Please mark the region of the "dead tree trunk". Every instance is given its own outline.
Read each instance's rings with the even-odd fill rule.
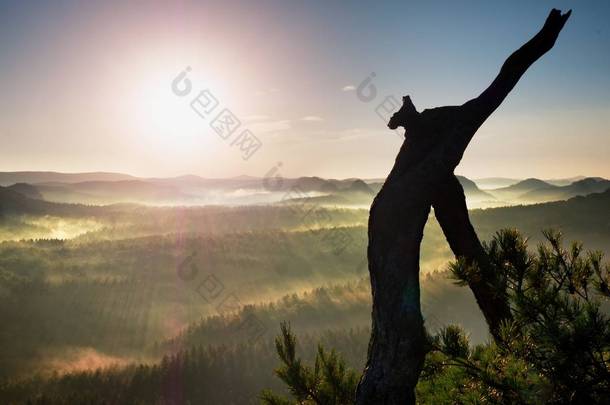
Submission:
[[[370,209],[368,257],[373,300],[372,317],[372,331],[366,368],[357,389],[356,405],[396,404],[414,404],[416,386],[428,348],[420,305],[419,270],[419,255],[424,226],[427,220],[431,205],[435,204],[436,215],[456,256],[463,256],[485,268],[484,253],[469,220],[461,187],[452,180],[453,171],[460,161],[467,146],[479,127],[501,103],[530,65],[552,48],[570,13],[563,15],[557,10],[552,10],[541,31],[507,59],[498,76],[480,96],[460,106],[443,107],[417,112],[409,97],[403,97],[403,107],[393,116],[388,125],[392,130],[402,125],[406,130],[406,138],[397,157],[393,168]],[[473,282],[471,287],[494,335],[500,321],[511,314],[492,289],[493,281],[488,279],[481,283]],[[490,277],[486,271],[481,271],[482,277]]]
[[[420,176],[415,172],[404,178],[405,182],[386,183],[373,204],[369,224],[369,240],[368,255],[373,297],[373,324],[368,356],[368,366],[358,392],[358,404],[399,404],[414,403],[415,399],[413,388],[417,383],[427,350],[426,338],[420,306],[419,267],[419,254],[424,226],[428,218],[432,199],[432,192],[429,188],[431,178]]]
[[[496,341],[500,340],[499,331],[501,323],[512,318],[507,297],[504,294],[504,288],[500,287],[501,282],[500,275],[495,273],[472,225],[469,218],[464,191],[458,179],[453,175],[441,183],[433,201],[434,213],[456,258],[464,258],[467,265],[474,266],[477,271],[467,282],[472,291],[489,327],[490,332]]]

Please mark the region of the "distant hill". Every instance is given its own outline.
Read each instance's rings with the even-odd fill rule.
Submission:
[[[577,196],[583,196],[594,193],[604,192],[610,188],[610,181],[602,178],[585,178],[585,179],[574,182],[572,184],[564,186],[552,186],[544,187],[532,190],[522,194],[519,198],[525,202],[544,202],[564,200]]]
[[[561,230],[570,238],[574,237],[585,241],[588,249],[599,249],[607,252],[610,247],[610,188],[602,193],[597,193],[574,197],[566,201],[560,201],[536,204],[478,210],[472,210],[470,214],[473,222],[482,239],[488,239],[499,229],[505,227],[515,227],[536,241],[543,240],[541,230],[552,228]]]
[[[0,186],[0,222],[3,217],[9,215],[21,215],[44,216],[48,215],[62,217],[69,217],[73,218],[88,217],[100,215],[106,215],[128,210],[133,212],[136,206],[121,205],[108,206],[95,206],[80,204],[57,203],[29,197],[20,193],[13,187],[4,187]]]
[[[12,190],[29,198],[41,200],[44,199],[42,195],[38,189],[34,186],[26,183],[16,183],[6,188]]]
[[[363,194],[373,195],[375,194],[374,190],[362,180],[357,179],[359,180],[354,180],[352,184],[346,190],[346,191],[350,192],[365,193]]]
[[[570,178],[554,179],[546,179],[545,182],[557,186],[563,186],[568,185],[573,183],[587,178],[587,176],[575,176]]]
[[[503,188],[519,183],[522,179],[511,178],[497,177],[490,177],[488,178],[482,178],[474,179],[475,183],[483,190],[491,190]],[[576,176],[569,178],[546,179],[540,180],[549,184],[557,186],[563,186],[568,185],[572,183],[586,178],[586,176]]]
[[[381,188],[383,180],[350,178],[346,179],[329,179],[313,176],[283,178],[281,182],[271,181],[276,187],[269,187],[269,181],[259,177],[239,176],[228,178],[206,178],[195,175],[188,175],[166,178],[141,178],[119,173],[0,172],[0,184],[12,187],[23,195],[36,199],[67,203],[96,204],[137,203],[151,205],[232,205],[271,204],[288,199],[308,198],[311,203],[365,207],[371,204],[372,198]],[[498,178],[480,179],[478,183],[463,176],[457,176],[465,191],[469,208],[492,207],[563,200],[576,196],[603,191],[609,187],[608,180],[597,178],[582,179],[566,185],[558,186],[547,181],[534,178],[518,181],[514,179]],[[508,186],[484,191],[479,184],[489,184],[493,181],[500,182],[516,182]],[[553,180],[557,185],[565,180]]]
[[[40,195],[27,194],[34,198],[43,198],[53,202],[95,204],[138,203],[157,205],[208,205],[213,204],[246,205],[254,203],[272,203],[285,198],[290,193],[297,195],[301,193],[322,194],[330,194],[350,189],[356,191],[355,186],[362,191],[370,191],[365,183],[357,179],[348,179],[340,180],[315,177],[283,178],[280,189],[269,190],[263,178],[248,176],[215,179],[189,175],[167,178],[151,178],[143,179],[130,176],[123,180],[121,174],[85,173],[79,174],[46,173],[34,172],[28,174],[1,173],[6,182],[12,184],[13,180],[29,178]],[[99,178],[108,178],[112,180],[96,180],[76,181],[80,179]]]
[[[336,185],[333,192],[306,197],[300,197],[282,201],[282,203],[297,203],[304,202],[312,204],[316,204],[330,206],[337,206],[366,207],[370,206],[374,197],[377,192],[362,180],[357,179],[355,180],[344,180],[339,182],[340,188]],[[323,188],[318,188],[318,191],[323,192]]]
[[[292,180],[292,187],[298,187],[299,190],[305,192],[333,192],[338,190],[337,185],[330,181],[319,177],[302,177]]]
[[[513,185],[503,188],[495,190],[494,191],[527,192],[538,189],[549,188],[554,186],[542,180],[534,178],[528,178],[517,183]]]
[[[482,189],[485,190],[501,188],[509,186],[518,183],[520,179],[509,178],[497,177],[490,177],[488,178],[481,178],[472,180]]]
[[[15,190],[21,187],[4,187],[0,186],[0,218],[9,214],[18,214],[43,215],[52,214],[58,211],[62,211],[62,204],[56,204],[28,197]]]
[[[610,188],[610,181],[602,178],[591,177],[575,181],[567,185],[560,186],[552,184],[548,181],[532,178],[527,179],[506,187],[488,190],[486,191],[491,194],[508,205],[523,204],[527,204],[565,200],[577,196],[582,196],[594,193],[602,192]],[[559,179],[554,182],[561,182]]]
[[[174,186],[166,184],[157,184],[140,180],[123,180],[119,181],[91,181],[75,183],[44,183],[36,186],[45,199],[51,201],[72,203],[105,204],[128,202],[157,203],[161,204],[176,201],[185,201],[192,197]]]
[[[486,201],[492,201],[496,198],[491,194],[480,189],[475,182],[463,176],[456,176],[461,184],[468,199],[474,202],[475,201],[479,202]]]
[[[73,183],[91,181],[115,181],[136,179],[136,177],[130,175],[119,173],[101,172],[79,173],[65,173],[46,171],[22,171],[18,172],[0,172],[0,186],[6,186],[18,183],[27,183],[31,184],[55,182],[69,183]]]
[[[542,180],[534,178],[528,178],[510,186],[489,190],[487,191],[500,200],[511,201],[515,201],[525,194],[534,190],[544,190],[557,187]]]

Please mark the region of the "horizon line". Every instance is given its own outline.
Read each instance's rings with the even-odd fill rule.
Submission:
[[[153,179],[175,179],[187,177],[196,177],[202,179],[232,179],[243,178],[262,179],[266,177],[247,174],[242,174],[230,176],[216,177],[207,177],[202,175],[191,173],[161,176],[156,175],[148,176],[135,175],[130,173],[118,171],[81,171],[73,172],[53,170],[0,170],[0,174],[33,174],[37,173],[44,174],[73,175],[93,175],[97,174],[110,175],[117,175],[129,177],[136,179],[148,180]],[[497,179],[524,180],[530,179],[551,180],[569,180],[579,178],[605,178],[604,176],[596,175],[587,175],[579,174],[562,177],[542,177],[530,176],[526,177],[512,176],[501,176],[503,175],[480,177],[470,177],[463,174],[456,173],[457,176],[461,176],[470,179],[480,180]],[[333,177],[326,177],[319,175],[297,175],[295,176],[281,176],[286,179],[311,178],[318,178],[330,180],[370,179],[384,179],[388,176],[369,176]]]

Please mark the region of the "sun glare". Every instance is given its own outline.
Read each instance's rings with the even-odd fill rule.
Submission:
[[[161,74],[149,75],[141,79],[141,83],[136,89],[137,93],[135,109],[138,123],[143,131],[152,132],[162,137],[188,136],[201,131],[205,127],[201,121],[190,107],[188,100],[173,93],[171,89],[172,72],[165,71]]]
[[[155,144],[161,148],[182,149],[186,150],[196,145],[201,147],[201,142],[209,136],[209,118],[205,119],[197,114],[190,105],[199,89],[193,76],[193,88],[190,94],[182,97],[175,94],[172,90],[171,84],[175,77],[180,73],[183,68],[169,68],[148,69],[148,73],[138,77],[132,87],[133,98],[130,106],[133,110],[133,121],[136,131],[150,144]],[[208,88],[215,88],[214,83],[207,83]]]

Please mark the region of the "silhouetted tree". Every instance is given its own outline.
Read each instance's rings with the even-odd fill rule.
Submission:
[[[486,264],[479,241],[470,224],[463,200],[463,190],[455,184],[453,172],[475,132],[502,102],[528,68],[539,58],[552,48],[570,13],[563,14],[553,8],[540,32],[507,59],[495,80],[482,94],[460,106],[440,107],[418,112],[408,95],[403,98],[403,106],[391,119],[388,125],[392,130],[402,126],[406,131],[406,138],[398,154],[394,166],[373,203],[370,211],[368,257],[373,300],[372,317],[372,331],[367,363],[357,391],[357,404],[415,404],[415,389],[428,347],[420,305],[419,276],[419,254],[423,231],[431,207],[434,203],[439,220],[456,255],[465,257],[467,261],[478,264],[479,278],[471,278],[469,283],[494,335],[499,336],[499,324],[510,315],[502,296],[495,291],[495,277]]]

